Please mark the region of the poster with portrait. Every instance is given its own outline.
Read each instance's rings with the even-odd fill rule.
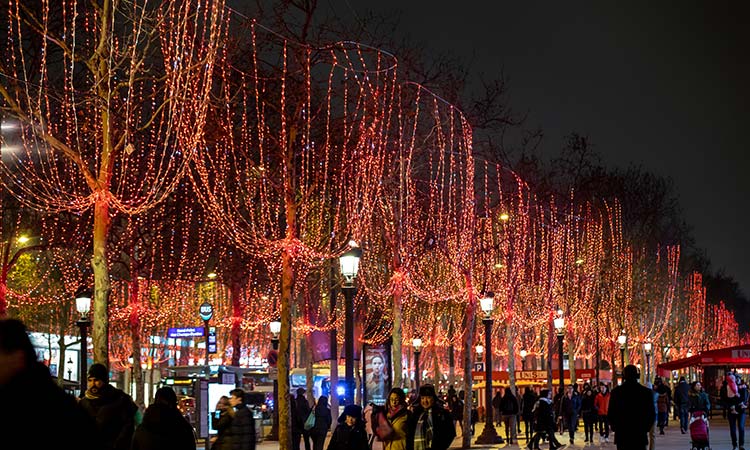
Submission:
[[[364,355],[365,400],[367,403],[371,402],[377,405],[385,405],[388,394],[391,388],[392,381],[391,376],[390,345],[386,344],[382,344],[377,346],[365,346]]]

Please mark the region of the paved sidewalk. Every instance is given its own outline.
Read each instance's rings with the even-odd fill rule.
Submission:
[[[679,428],[679,422],[671,420],[663,435],[656,434],[655,450],[691,450],[689,434],[681,434]],[[715,417],[711,420],[710,431],[710,445],[713,450],[728,450],[732,449],[727,420]],[[613,435],[610,435],[610,442],[599,444],[597,435],[594,444],[584,444],[583,430],[581,426],[575,436],[574,444],[569,444],[569,438],[567,432],[563,435],[557,434],[558,441],[564,444],[564,449],[609,450],[615,450]],[[472,449],[504,448],[511,449],[526,449],[526,441],[522,439],[513,445],[503,444],[492,446],[475,445],[472,437]],[[278,442],[263,441],[256,446],[256,450],[276,450],[280,448]],[[458,436],[450,449],[461,449],[462,438]],[[484,424],[476,424],[475,432],[477,437],[482,432]],[[373,446],[373,450],[382,450],[382,445],[376,442]],[[497,427],[498,435],[505,437],[504,429]],[[548,449],[548,444],[544,443],[539,447],[544,450]],[[199,445],[199,449],[203,447]]]

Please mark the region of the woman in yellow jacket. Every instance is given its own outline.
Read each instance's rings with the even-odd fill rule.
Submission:
[[[392,431],[389,435],[381,438],[384,445],[384,450],[406,450],[408,429],[407,424],[410,413],[407,408],[406,397],[402,389],[398,388],[393,388],[389,394],[387,402],[386,419]],[[373,428],[377,427],[378,423],[374,423]]]

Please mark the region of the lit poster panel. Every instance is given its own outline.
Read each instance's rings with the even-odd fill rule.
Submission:
[[[391,386],[392,381],[390,376],[391,370],[390,352],[388,346],[384,344],[377,346],[365,346],[365,389],[366,401],[379,405],[385,405]]]

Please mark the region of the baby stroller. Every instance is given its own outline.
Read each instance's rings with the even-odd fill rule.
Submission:
[[[689,427],[691,443],[691,450],[711,450],[709,444],[709,432],[708,421],[703,411],[694,411],[691,416],[689,422]]]

